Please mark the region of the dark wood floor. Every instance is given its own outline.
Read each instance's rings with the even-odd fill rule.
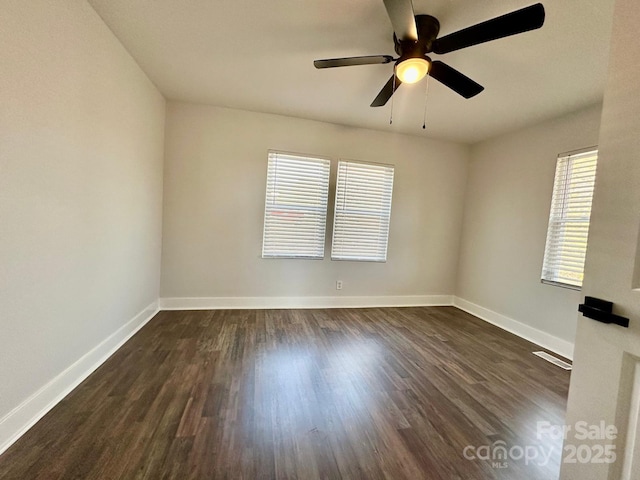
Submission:
[[[562,443],[545,437],[541,440],[536,437],[536,422],[563,423],[570,374],[530,353],[537,347],[452,307],[367,309],[161,312],[111,358],[0,457],[0,478],[5,479],[382,479],[557,479]],[[463,454],[465,447],[490,445],[499,440],[508,446],[541,446],[554,451],[546,467],[509,458],[506,468],[495,468],[491,461],[467,460]]]

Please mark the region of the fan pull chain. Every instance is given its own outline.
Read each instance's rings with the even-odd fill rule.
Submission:
[[[389,124],[392,125],[393,120],[393,116],[394,94],[396,87],[395,88],[396,83],[395,66],[394,69],[393,79],[392,88],[391,105],[390,120]]]
[[[424,109],[423,120],[423,124],[422,128],[426,130],[426,121],[427,105],[429,86],[429,75],[426,75],[426,79],[425,100]]]

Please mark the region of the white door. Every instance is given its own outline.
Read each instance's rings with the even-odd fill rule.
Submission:
[[[639,242],[640,220],[640,37],[637,32],[640,21],[640,2],[636,0],[616,0],[611,46],[609,73],[605,94],[599,144],[599,155],[583,289],[582,294],[614,302],[614,312],[630,319],[629,328],[603,324],[581,316],[578,325],[566,423],[569,430],[564,448],[561,475],[562,480],[617,479],[640,480],[640,247]]]

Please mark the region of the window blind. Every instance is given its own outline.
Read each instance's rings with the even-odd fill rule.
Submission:
[[[592,201],[595,182],[597,159],[597,149],[560,156],[557,162],[543,266],[542,282],[575,288],[580,288],[582,284]]]
[[[329,185],[330,161],[326,159],[269,151],[268,160],[262,257],[324,258],[325,237],[328,189]]]
[[[334,224],[331,257],[337,260],[386,261],[394,174],[394,167],[389,165],[368,164],[355,162],[339,161],[336,186]]]

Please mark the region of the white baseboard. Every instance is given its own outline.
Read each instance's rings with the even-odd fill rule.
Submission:
[[[107,338],[42,387],[10,412],[0,419],[0,455],[49,411],[103,363],[154,316],[159,312],[157,301],[144,309],[128,322]]]
[[[185,297],[161,298],[159,302],[160,310],[205,310],[228,309],[279,309],[294,308],[298,309],[321,308],[353,308],[386,307],[427,306],[453,306],[453,295],[412,295],[410,296],[358,296],[312,297]]]
[[[454,297],[454,306],[485,321],[549,350],[569,359],[573,359],[573,354],[574,344],[565,340],[559,338],[518,321],[458,297]]]

